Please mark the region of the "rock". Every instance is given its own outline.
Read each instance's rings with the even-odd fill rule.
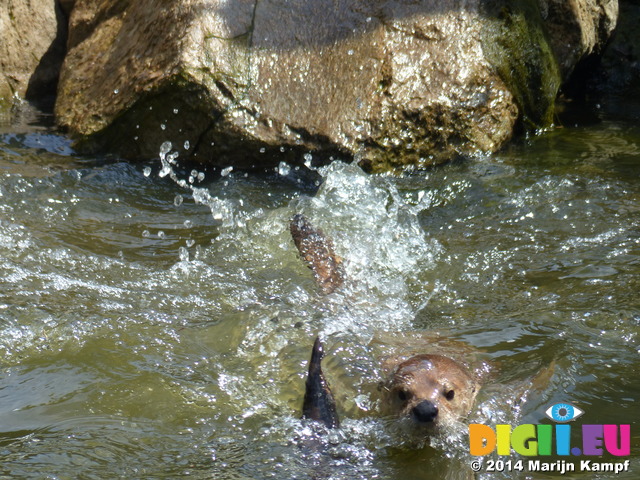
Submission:
[[[640,101],[640,31],[638,27],[640,20],[640,0],[623,0],[620,5],[620,14],[619,21],[614,35],[603,54],[600,64],[595,69],[597,78],[589,77],[591,89],[604,93],[609,100],[613,97],[618,97],[615,102],[622,106],[626,105],[635,111],[631,114],[637,119],[639,114],[637,105]],[[593,72],[583,72],[588,75]],[[628,100],[633,100],[632,104]]]
[[[86,151],[109,150],[131,159],[156,157],[163,141],[170,140],[184,155],[212,165],[265,166],[284,160],[298,162],[306,151],[355,159],[372,171],[437,164],[461,155],[495,151],[510,138],[519,119],[533,129],[551,122],[555,97],[570,63],[557,65],[562,45],[554,40],[546,25],[565,25],[569,29],[582,27],[580,22],[593,20],[578,7],[597,0],[574,0],[575,8],[562,8],[553,0],[488,1],[384,0],[286,0],[176,0],[159,9],[152,0],[124,1],[76,0],[70,19],[69,50],[62,72],[56,107],[57,122],[78,139],[77,147]],[[579,51],[597,48],[578,34]],[[571,17],[561,22],[554,14]]]
[[[486,3],[485,10],[489,19],[487,23],[487,43],[485,50],[492,64],[496,67],[514,95],[520,109],[523,123],[527,129],[533,130],[550,124],[553,119],[556,96],[561,85],[568,81],[577,65],[591,54],[600,53],[610,37],[616,24],[618,13],[618,0],[540,0],[536,2],[525,0],[494,0]]]
[[[0,73],[0,110],[10,108],[13,102],[25,99],[39,103],[46,103],[47,97],[55,95],[58,76],[65,52],[66,34],[66,21],[56,0],[44,0],[37,2],[26,2],[22,0],[1,0],[0,5]]]
[[[615,29],[607,42],[596,46],[591,52],[587,51],[584,58],[572,72],[568,81],[563,84],[559,105],[558,122],[567,125],[583,124],[608,120],[636,122],[640,119],[640,31],[637,27],[640,23],[640,0],[620,0],[618,19]],[[604,24],[610,27],[608,19]]]
[[[75,4],[76,0],[58,0],[58,2],[63,12],[67,18],[69,17],[73,8]]]
[[[616,26],[619,6],[617,0],[583,0],[579,1],[555,0],[540,0],[542,16],[549,34],[551,46],[558,62],[563,81],[567,80],[578,63],[587,56],[593,53],[601,53]]]

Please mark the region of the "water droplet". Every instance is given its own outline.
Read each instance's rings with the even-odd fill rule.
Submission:
[[[158,230],[157,236],[162,239],[166,238],[166,235],[164,231],[160,230],[159,232]]]
[[[280,162],[277,168],[277,172],[282,176],[286,176],[290,173],[291,169],[291,167],[285,162]]]
[[[179,113],[179,109],[178,108],[174,108],[173,111],[174,114],[178,114]]]
[[[142,233],[142,237],[145,238],[149,238],[151,235],[149,230],[144,230]]]
[[[189,150],[190,146],[190,142],[187,140],[186,140],[183,145],[185,150]]]
[[[189,253],[186,247],[180,247],[179,249],[179,253],[180,261],[187,262],[189,261]]]
[[[160,126],[162,130],[166,130],[166,126],[165,124],[161,124]]]
[[[266,148],[265,147],[261,147],[259,151],[260,153],[264,153],[266,152]]]
[[[163,157],[170,151],[172,147],[172,143],[170,141],[166,141],[162,143],[160,147],[160,156]]]
[[[113,93],[116,95],[119,94],[119,89],[114,89]]]
[[[151,167],[147,166],[143,168],[143,173],[145,177],[149,177],[151,173],[152,170]]]
[[[233,166],[231,166],[224,168],[221,172],[221,176],[228,176],[233,170]]]
[[[191,228],[192,226],[192,221],[190,220],[185,220],[183,224],[185,228]]]
[[[174,152],[168,155],[167,156],[167,160],[172,164],[176,164],[176,159],[177,159],[179,155],[178,152]]]
[[[183,196],[179,194],[174,197],[174,205],[176,206],[180,206],[183,202]]]

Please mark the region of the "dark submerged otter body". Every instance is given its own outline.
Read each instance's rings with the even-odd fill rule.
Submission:
[[[328,428],[338,428],[340,424],[333,395],[325,378],[321,366],[321,361],[324,353],[322,344],[319,338],[316,338],[312,351],[306,383],[306,388],[303,405],[302,418],[317,421],[322,423]]]

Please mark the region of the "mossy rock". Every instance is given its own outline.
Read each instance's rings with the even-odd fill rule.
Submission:
[[[538,0],[494,0],[484,4],[484,12],[488,19],[483,30],[483,48],[488,59],[514,96],[520,110],[521,125],[527,132],[550,126],[554,117],[555,101],[562,82],[560,72],[540,10]]]

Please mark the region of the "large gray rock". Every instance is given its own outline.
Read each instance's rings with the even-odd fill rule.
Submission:
[[[546,24],[555,56],[558,61],[562,77],[566,80],[580,60],[593,53],[601,53],[616,25],[619,5],[617,0],[539,0],[541,7],[541,12]]]
[[[464,0],[173,0],[159,8],[154,0],[120,1],[77,0],[71,15],[68,53],[61,76],[56,112],[58,122],[79,140],[78,146],[87,150],[107,149],[131,159],[156,157],[160,145],[167,139],[180,146],[189,143],[183,154],[214,165],[264,165],[282,160],[298,160],[307,151],[357,158],[363,166],[375,171],[404,166],[423,166],[478,152],[494,151],[510,138],[519,118],[536,127],[550,122],[555,96],[569,64],[558,66],[558,59],[562,27],[546,29],[545,24],[577,28],[573,22],[602,23],[599,16],[585,20],[569,8],[561,9],[551,0],[492,1]],[[551,15],[558,11],[573,16],[565,22]],[[571,5],[584,5],[592,0],[572,0]]]
[[[36,2],[21,0],[1,0],[0,8],[0,110],[7,110],[14,100],[26,99],[36,101],[43,100],[46,96],[54,95],[61,65],[64,57],[66,38],[66,20],[56,0],[43,0]]]
[[[614,103],[613,108],[619,111],[628,109],[631,117],[637,119],[640,115],[638,108],[640,101],[640,28],[640,0],[623,0],[620,4],[620,19],[614,36],[604,52],[601,63],[596,70],[597,74],[596,78],[590,78],[593,84],[589,85],[592,89],[605,94],[605,104]],[[593,73],[593,69],[585,74]]]

